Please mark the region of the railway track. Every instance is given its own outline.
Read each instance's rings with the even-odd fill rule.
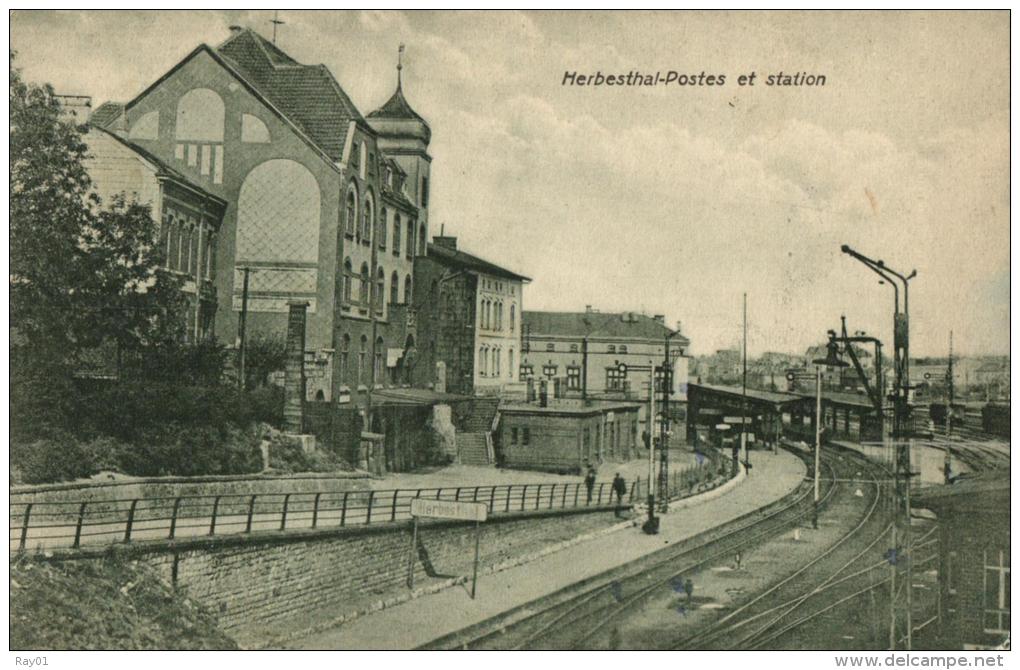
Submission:
[[[805,482],[792,493],[772,505],[734,520],[713,530],[610,572],[577,584],[477,625],[430,643],[425,648],[468,649],[588,649],[618,646],[619,626],[630,616],[639,612],[648,600],[669,591],[683,592],[679,577],[696,572],[769,540],[812,515],[812,488]],[[822,508],[842,492],[848,480],[865,468],[877,473],[877,467],[848,452],[825,455],[822,461]],[[857,523],[851,534],[861,533],[875,522],[881,496],[879,484],[865,485],[872,490],[863,519]],[[819,566],[826,556],[836,558],[850,566],[839,547],[848,545],[845,538],[810,565]],[[784,585],[801,584],[807,567],[788,577],[769,593],[775,594]],[[785,609],[786,615],[796,611],[802,603],[791,601]],[[756,612],[756,620],[764,622],[763,612]],[[676,646],[675,635],[666,646]],[[753,602],[740,611],[750,612]],[[795,452],[807,461],[809,454]],[[792,595],[788,588],[783,594]]]

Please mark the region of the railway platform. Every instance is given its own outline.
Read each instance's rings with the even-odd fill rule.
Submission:
[[[545,596],[573,583],[628,563],[673,543],[695,536],[777,500],[794,490],[807,474],[804,463],[791,453],[782,450],[777,454],[752,451],[750,474],[725,494],[707,495],[702,500],[687,499],[661,517],[660,533],[654,536],[644,535],[638,523],[569,547],[507,570],[479,576],[476,598],[472,601],[466,587],[458,586],[427,595],[360,617],[342,625],[290,641],[285,647],[302,649],[391,650],[412,649]]]

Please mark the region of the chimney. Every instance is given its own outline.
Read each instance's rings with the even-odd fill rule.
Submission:
[[[60,116],[61,120],[79,125],[87,123],[91,115],[92,109],[92,100],[91,96],[79,95],[69,95],[55,94],[54,97],[58,102],[60,109]]]
[[[586,305],[585,308],[586,313],[591,313],[593,312],[592,305],[588,304],[590,305]]]
[[[681,320],[677,320],[676,325],[676,332],[681,333],[682,333],[682,322]]]
[[[243,29],[241,26],[237,25],[231,25],[230,27],[229,25],[229,30],[232,35],[235,35],[241,32]]]
[[[433,243],[437,246],[445,248],[453,251],[457,251],[457,238],[454,236],[449,236],[441,235],[433,237]]]
[[[657,322],[664,325],[664,315],[660,314],[653,315],[653,319]]]

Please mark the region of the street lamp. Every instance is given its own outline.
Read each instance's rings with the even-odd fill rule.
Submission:
[[[847,367],[846,363],[838,358],[838,345],[831,338],[827,346],[827,357],[812,361],[816,368],[816,407],[815,438],[813,496],[813,528],[818,529],[818,512],[820,497],[820,480],[819,476],[822,427],[821,390],[822,386],[822,367],[833,367],[842,368]]]

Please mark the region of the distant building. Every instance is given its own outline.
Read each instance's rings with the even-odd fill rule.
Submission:
[[[524,313],[523,353],[519,372],[521,380],[547,380],[551,390],[559,384],[561,397],[578,398],[586,396],[589,401],[607,401],[636,400],[642,402],[640,421],[646,423],[648,388],[654,371],[657,389],[661,395],[666,336],[674,334],[662,315],[650,316],[633,312],[603,313],[589,308],[583,312],[557,312],[529,311]],[[680,334],[671,336],[669,347],[674,373],[670,393],[674,418],[682,421],[688,381],[688,338]]]

